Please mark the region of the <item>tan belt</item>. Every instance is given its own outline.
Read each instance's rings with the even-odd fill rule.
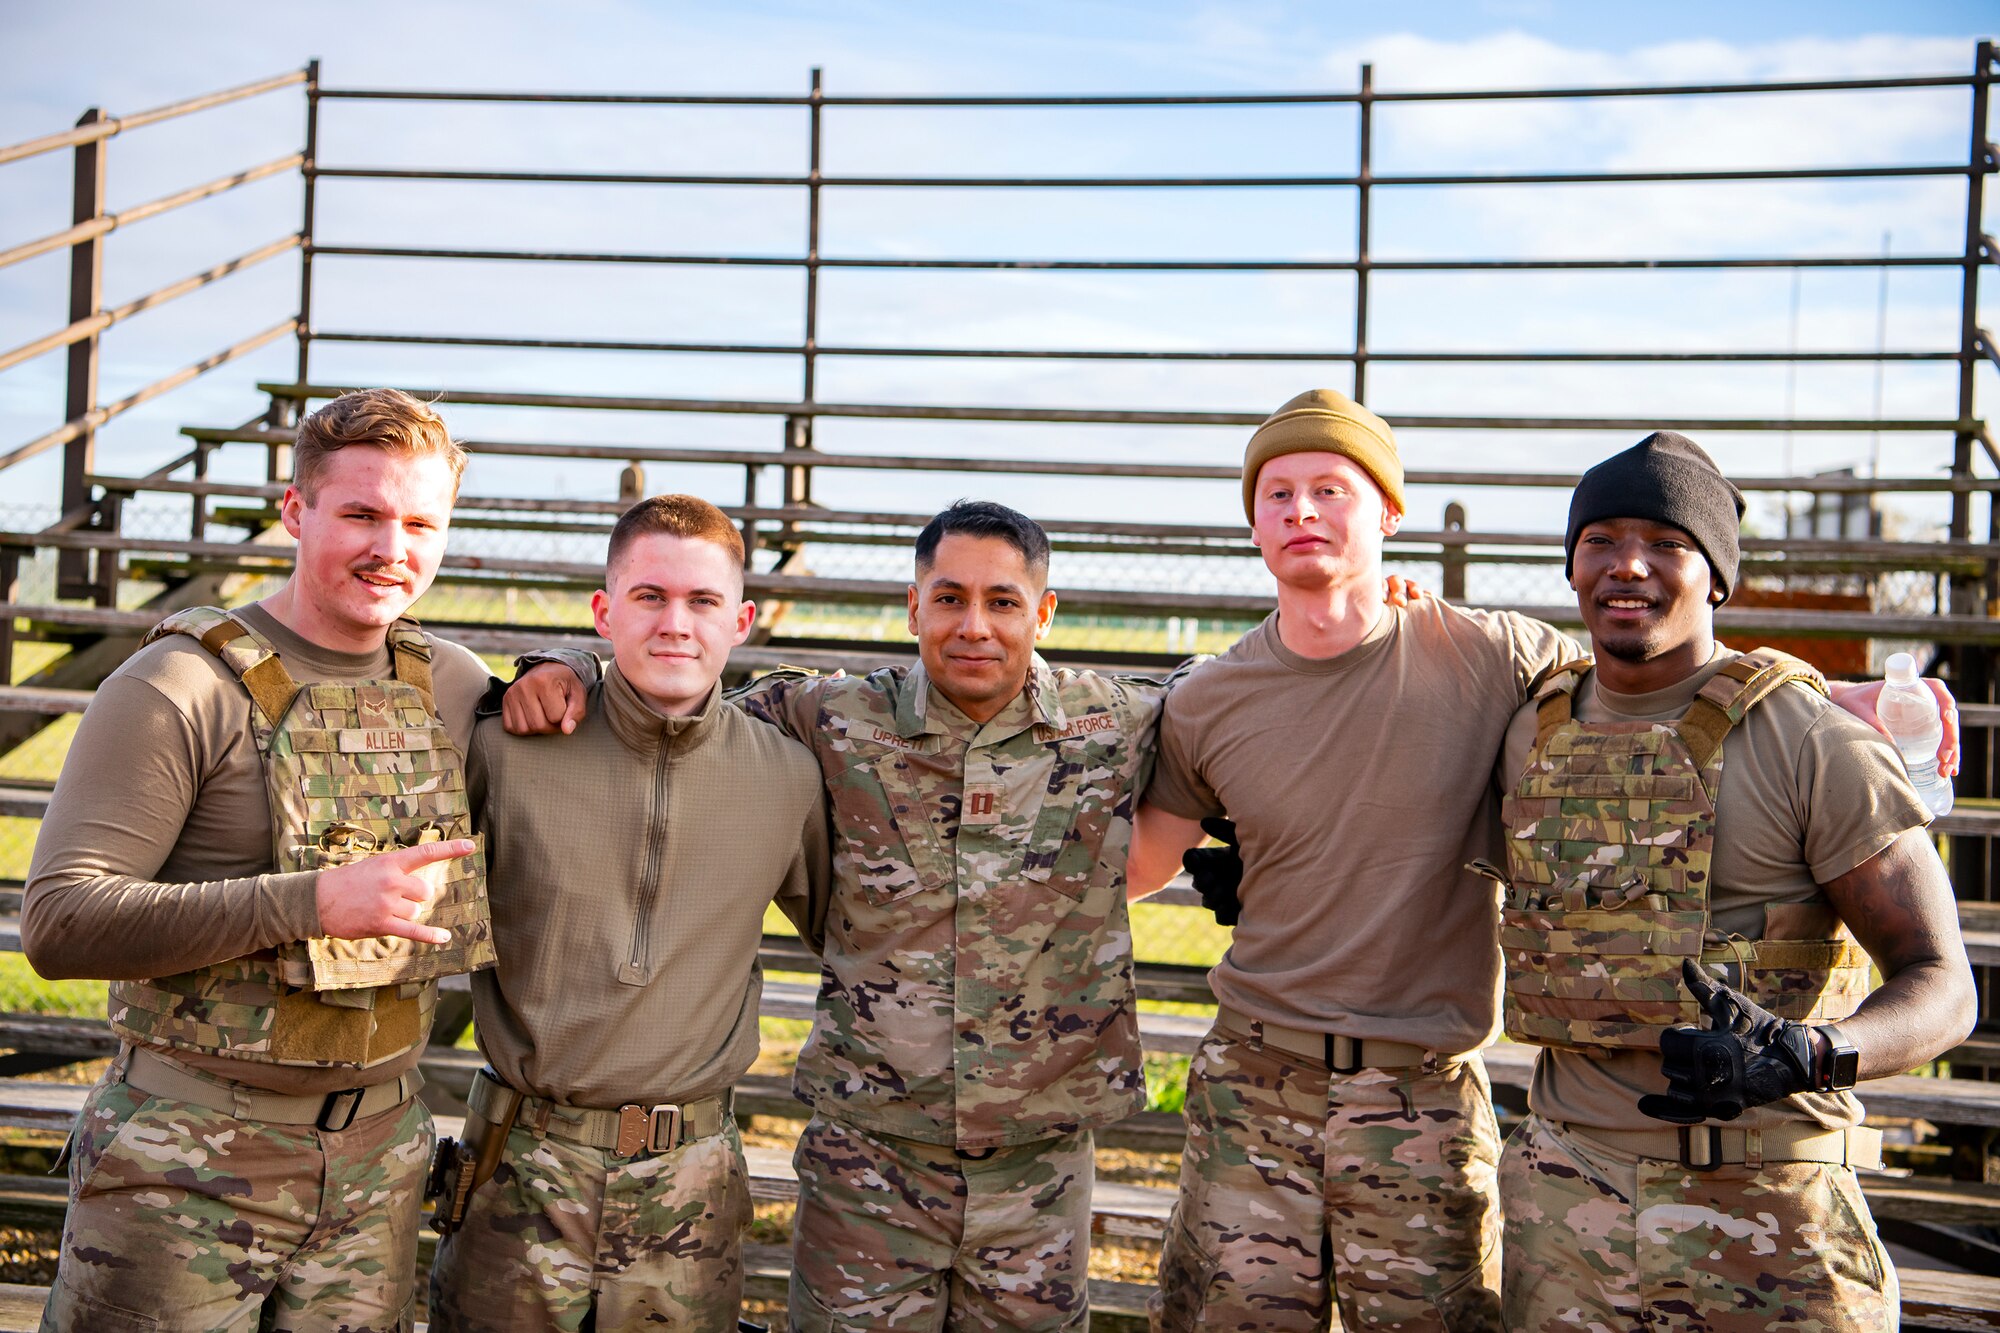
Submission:
[[[646,1156],[672,1151],[683,1144],[720,1133],[733,1115],[727,1095],[679,1104],[627,1104],[615,1110],[576,1108],[523,1093],[516,1123],[587,1147],[612,1151],[624,1156]],[[506,1087],[482,1070],[474,1078],[467,1105],[475,1113],[491,1121],[497,1100]]]
[[[1240,1041],[1323,1062],[1332,1073],[1355,1073],[1364,1068],[1396,1069],[1443,1063],[1456,1058],[1421,1046],[1378,1039],[1358,1040],[1334,1034],[1297,1029],[1253,1018],[1227,1005],[1220,1005],[1215,1026]]]
[[[425,1082],[416,1068],[389,1082],[325,1094],[291,1095],[258,1090],[200,1075],[142,1047],[133,1047],[125,1054],[122,1081],[141,1092],[197,1105],[244,1119],[284,1125],[310,1125],[329,1132],[343,1131],[359,1121],[405,1104]]]
[[[1714,1125],[1663,1127],[1656,1130],[1610,1130],[1554,1122],[1562,1133],[1644,1159],[1675,1162],[1694,1170],[1711,1170],[1723,1165],[1741,1164],[1756,1167],[1767,1163],[1812,1162],[1871,1169],[1882,1167],[1882,1135],[1880,1130],[1863,1127],[1829,1130],[1805,1124],[1786,1124],[1762,1130],[1733,1129]]]

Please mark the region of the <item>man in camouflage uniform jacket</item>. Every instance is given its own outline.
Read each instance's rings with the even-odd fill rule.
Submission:
[[[934,688],[926,667],[882,669],[862,678],[774,679],[743,700],[748,710],[811,745],[822,768],[835,820],[834,886],[817,1015],[796,1069],[796,1092],[817,1112],[797,1151],[802,1198],[795,1230],[793,1321],[802,1330],[866,1327],[1055,1329],[1083,1326],[1093,1131],[1143,1108],[1144,1088],[1122,871],[1135,795],[1148,773],[1159,689],[1034,664],[1024,691],[986,724],[976,724]]]
[[[923,661],[857,678],[768,680],[743,705],[807,744],[821,763],[834,823],[834,884],[816,1018],[797,1065],[796,1093],[816,1110],[795,1154],[802,1193],[794,1229],[791,1323],[799,1333],[857,1329],[1067,1330],[1084,1328],[1094,1129],[1140,1110],[1145,1097],[1123,873],[1135,801],[1150,773],[1161,687],[1048,668],[1031,651],[1053,612],[1041,529],[998,504],[958,504],[919,537],[911,616]]]

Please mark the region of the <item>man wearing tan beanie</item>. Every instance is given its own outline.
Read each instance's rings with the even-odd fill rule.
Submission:
[[[1401,607],[1382,601],[1381,548],[1403,518],[1403,474],[1392,431],[1382,419],[1333,391],[1295,397],[1258,428],[1245,452],[1244,499],[1254,538],[1278,583],[1278,612],[1170,693],[1162,719],[1160,762],[1138,817],[1128,878],[1135,897],[1163,884],[1201,833],[1195,821],[1233,813],[1242,850],[1196,853],[1197,885],[1212,896],[1220,861],[1241,874],[1241,915],[1230,950],[1211,975],[1219,1017],[1190,1072],[1180,1201],[1163,1250],[1155,1329],[1318,1330],[1337,1300],[1343,1327],[1495,1331],[1503,1327],[1499,1298],[1498,1136],[1479,1050],[1498,1029],[1500,966],[1495,892],[1466,863],[1495,855],[1500,839],[1494,771],[1509,721],[1545,669],[1583,654],[1554,628],[1511,612],[1463,611],[1426,598]],[[1874,687],[1829,686],[1834,702],[1872,722]],[[1713,537],[1733,554],[1734,535],[1726,524]]]
[[[1246,868],[1234,943],[1211,975],[1219,1016],[1190,1072],[1181,1195],[1163,1252],[1155,1328],[1321,1329],[1335,1300],[1346,1328],[1500,1329],[1496,1175],[1500,1141],[1479,1049],[1495,1032],[1500,965],[1491,888],[1462,866],[1486,851],[1496,817],[1488,780],[1508,720],[1538,673],[1581,652],[1553,628],[1511,612],[1465,611],[1428,598],[1398,609],[1383,600],[1382,548],[1404,517],[1403,473],[1392,430],[1378,415],[1323,389],[1294,397],[1251,436],[1244,463],[1244,502],[1254,538],[1278,583],[1278,612],[1170,693],[1162,723],[1160,763],[1140,814],[1129,878],[1136,892],[1158,887],[1201,835],[1195,821],[1227,812],[1236,818]]]

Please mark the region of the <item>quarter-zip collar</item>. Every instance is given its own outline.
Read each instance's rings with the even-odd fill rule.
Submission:
[[[714,732],[721,703],[720,683],[713,687],[698,712],[684,716],[667,717],[655,710],[621,673],[615,661],[606,669],[601,701],[608,725],[619,741],[639,755],[650,755],[664,748],[685,752],[699,746]]]

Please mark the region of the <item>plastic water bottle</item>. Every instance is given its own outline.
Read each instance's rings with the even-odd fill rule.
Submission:
[[[1937,754],[1942,734],[1938,702],[1928,687],[1918,679],[1914,658],[1908,653],[1895,653],[1887,659],[1885,677],[1886,685],[1877,702],[1877,714],[1899,749],[1905,768],[1917,792],[1934,816],[1945,816],[1953,806],[1953,790],[1949,779],[1939,776]]]

